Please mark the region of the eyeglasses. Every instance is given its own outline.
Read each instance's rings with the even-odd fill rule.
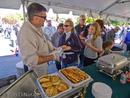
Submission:
[[[34,15],[40,17],[46,20],[46,17],[48,16],[46,16]]]
[[[64,25],[64,27],[69,27],[71,25]]]
[[[87,19],[83,19],[81,20],[85,20]]]

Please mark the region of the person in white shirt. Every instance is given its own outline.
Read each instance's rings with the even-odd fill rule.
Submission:
[[[29,19],[25,22],[24,23],[20,30],[18,34],[18,44],[20,49],[21,57],[25,66],[23,67],[27,68],[27,65],[29,69],[32,68],[41,76],[45,74],[48,74],[48,66],[47,62],[52,60],[56,60],[59,59],[60,53],[56,53],[50,54],[48,53],[54,50],[54,48],[50,41],[48,40],[47,39],[43,32],[41,27],[43,26],[46,19],[46,8],[41,5],[37,3],[33,3],[28,7],[27,11]],[[25,70],[26,72],[26,69]]]
[[[57,31],[55,27],[53,26],[52,25],[51,20],[47,20],[47,26],[43,27],[43,31],[49,38],[51,40],[52,35]]]

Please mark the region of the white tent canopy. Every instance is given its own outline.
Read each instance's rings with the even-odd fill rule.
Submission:
[[[100,17],[105,19],[109,17],[111,19],[122,21],[127,21],[127,23],[130,16],[130,0],[63,0],[31,0],[2,0],[0,4],[0,8],[4,8],[19,9],[22,3],[22,1],[24,5],[29,4],[33,2],[37,2],[44,5],[47,9],[52,8],[53,8],[54,12],[57,13],[69,13],[70,10],[71,12],[72,10],[73,14],[79,15],[87,13],[89,16],[96,17],[100,16]]]

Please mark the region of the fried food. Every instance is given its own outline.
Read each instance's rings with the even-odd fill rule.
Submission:
[[[45,82],[49,82],[50,80],[50,76],[46,75],[44,75],[40,77],[39,82],[41,83]]]
[[[40,83],[47,82],[51,80],[48,78],[43,78],[39,80]]]
[[[61,72],[62,73],[73,83],[78,83],[88,78],[88,75],[85,73],[75,68],[65,68],[67,69],[62,69]]]
[[[72,78],[78,82],[80,82],[80,76],[76,74],[70,72],[68,75],[68,76]]]
[[[70,70],[74,73],[84,77],[86,80],[88,77],[88,76],[85,72],[81,71],[77,70],[79,69],[74,69],[70,68],[69,70]]]
[[[48,81],[50,82],[46,82],[41,84],[43,88],[53,87],[51,86],[53,86],[52,82]]]
[[[51,80],[54,86],[55,85],[56,85],[60,83],[61,81],[61,79],[57,76],[53,76],[52,75]]]
[[[43,75],[45,76],[41,76],[39,80],[40,84],[41,84],[42,88],[47,96],[50,97],[54,96],[63,91],[67,90],[69,87],[65,82],[64,84],[64,82],[59,76],[55,75]]]
[[[45,92],[48,97],[51,97],[56,95],[57,93],[58,95],[58,90],[54,87],[50,87],[46,89]]]
[[[63,83],[58,83],[60,84],[56,85],[57,90],[61,92],[67,90],[68,88],[67,84]]]
[[[40,79],[50,77],[49,75],[44,75],[40,77]]]
[[[66,77],[70,80],[70,81],[74,83],[78,83],[78,81],[77,81],[73,78],[69,76]]]
[[[64,45],[60,47],[64,50],[70,49],[70,47],[65,45]]]
[[[52,76],[51,79],[52,82],[57,82],[60,78],[57,76]]]

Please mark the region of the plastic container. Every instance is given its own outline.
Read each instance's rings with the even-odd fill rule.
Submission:
[[[100,82],[97,82],[93,84],[92,87],[92,93],[95,98],[111,98],[112,96],[112,90],[109,86],[105,84]]]
[[[19,51],[18,49],[16,52],[16,56],[20,55],[19,54],[18,55]]]
[[[127,78],[126,74],[122,73],[124,74],[121,74],[120,81],[120,83],[125,84],[127,80]]]
[[[17,63],[16,66],[18,77],[22,76],[24,73],[24,66],[22,61],[21,61]]]

